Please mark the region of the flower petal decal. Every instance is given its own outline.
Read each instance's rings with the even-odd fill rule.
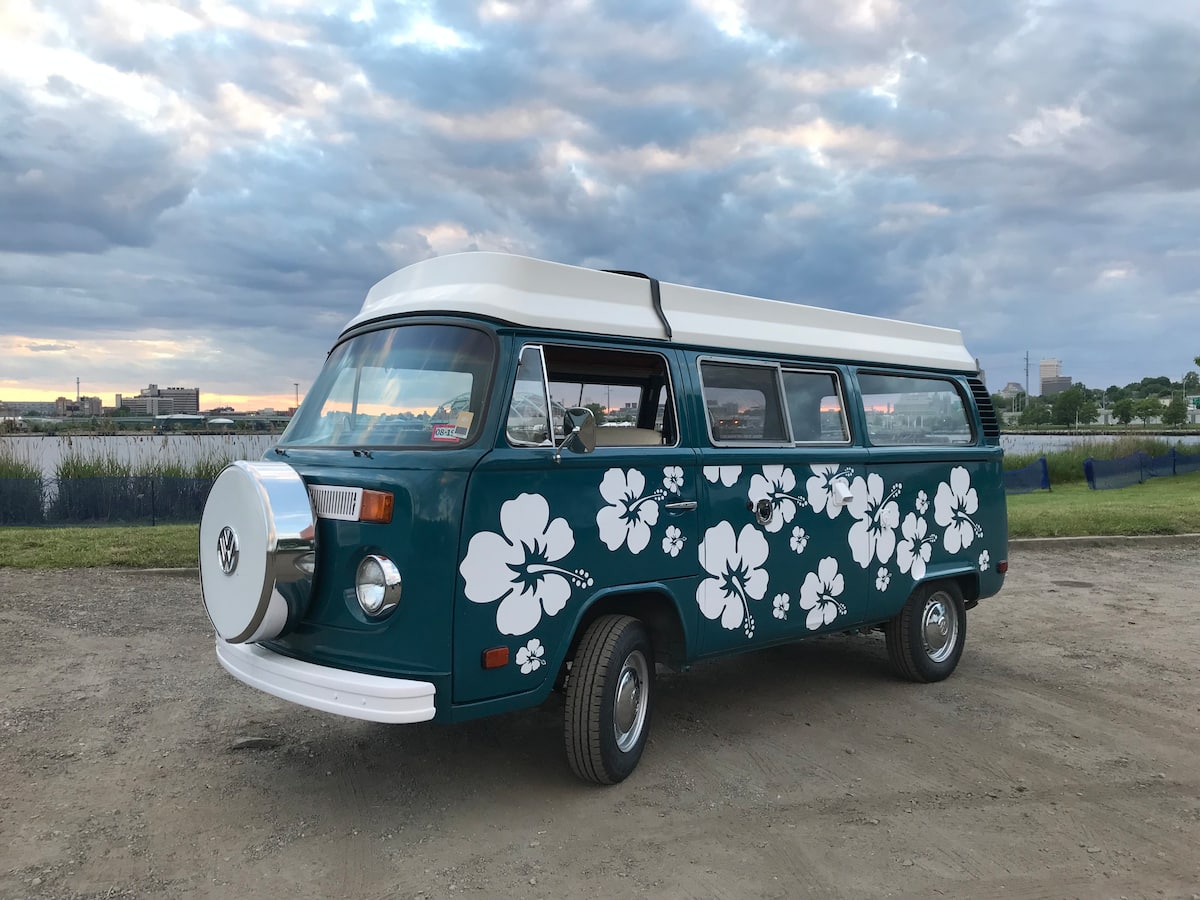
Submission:
[[[988,571],[990,564],[990,556],[989,551],[985,550],[980,555],[978,563],[980,571]]]
[[[916,502],[916,510],[918,514],[923,515],[928,511],[929,503],[928,496],[924,490],[920,490],[917,495]]]
[[[711,483],[715,484],[719,482],[726,487],[731,487],[739,480],[742,466],[705,466],[703,469],[704,478]]]
[[[851,487],[853,498],[847,507],[857,520],[849,529],[849,542],[853,559],[865,569],[869,566],[873,556],[881,563],[887,563],[895,549],[895,530],[900,524],[898,503],[894,500],[901,493],[901,484],[897,483],[884,495],[884,481],[877,473],[871,473],[865,480],[861,477],[856,477]]]
[[[497,628],[502,634],[523,635],[533,630],[540,621],[543,613],[552,617],[562,610],[571,594],[572,588],[592,586],[593,579],[583,570],[569,571],[553,564],[567,555],[574,547],[574,534],[564,518],[550,520],[548,503],[542,495],[523,493],[500,506],[501,533],[480,532],[471,537],[467,553],[458,570],[465,581],[465,595],[471,602],[483,604],[501,601],[497,611]]]
[[[544,656],[545,650],[540,641],[534,638],[516,652],[516,662],[523,674],[529,674],[535,671],[545,664]]]
[[[902,538],[897,546],[896,557],[897,565],[901,573],[911,573],[914,580],[920,581],[925,577],[926,567],[932,552],[932,546],[936,541],[936,536],[929,535],[926,520],[910,512],[906,517],[901,527]]]
[[[659,516],[658,501],[665,497],[667,491],[660,489],[643,496],[646,485],[644,474],[634,468],[624,472],[621,468],[610,468],[605,474],[600,486],[600,494],[609,505],[597,512],[596,520],[601,539],[610,551],[616,551],[626,542],[631,553],[638,554],[648,546],[651,534],[651,527],[657,523]]]
[[[786,621],[788,612],[790,608],[790,598],[788,594],[784,593],[775,595],[773,602],[773,614],[775,618]]]
[[[877,590],[882,591],[886,591],[890,583],[891,577],[889,570],[885,566],[879,568],[876,576],[875,585]]]
[[[802,554],[807,545],[809,537],[805,529],[799,526],[793,526],[790,542],[790,546],[792,550],[798,554]]]
[[[748,638],[754,633],[754,621],[749,609],[749,600],[762,600],[768,586],[768,573],[762,567],[769,556],[769,546],[764,535],[751,524],[745,524],[736,536],[731,523],[724,521],[706,530],[699,549],[700,562],[708,575],[697,588],[696,598],[702,613],[709,619],[720,619],[722,626],[730,631],[742,626]]]
[[[799,507],[807,506],[807,499],[792,494],[796,487],[796,479],[791,469],[783,466],[764,466],[761,474],[752,475],[747,499],[756,504],[763,499],[769,501],[775,514],[771,518],[764,526],[767,532],[776,533],[793,520]]]
[[[839,573],[837,560],[833,557],[826,557],[819,562],[817,572],[809,572],[801,586],[799,604],[802,609],[807,610],[806,627],[810,630],[815,630],[832,623],[839,614],[846,615],[847,609],[837,598],[844,590],[843,576]]]
[[[978,497],[976,491],[971,485],[969,471],[964,467],[958,466],[951,470],[949,482],[941,482],[934,499],[935,523],[946,528],[943,540],[945,549],[952,554],[971,546],[975,538],[983,536],[983,529],[971,518],[978,510]]]
[[[679,466],[668,466],[663,468],[664,478],[663,483],[666,491],[670,493],[679,493],[682,487],[684,479],[683,469]]]
[[[833,501],[834,483],[840,480],[848,485],[854,474],[853,468],[840,466],[836,464],[818,464],[810,467],[813,475],[806,480],[806,489],[808,504],[814,512],[825,511],[830,519],[834,519],[840,514],[842,506]]]
[[[672,525],[667,527],[662,543],[663,552],[673,557],[677,557],[681,550],[686,539],[683,535],[680,528]]]

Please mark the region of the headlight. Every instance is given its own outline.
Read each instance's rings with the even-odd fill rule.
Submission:
[[[395,565],[386,557],[371,555],[364,558],[357,567],[355,588],[358,601],[364,613],[373,618],[381,617],[391,612],[398,604],[401,594],[401,577]]]

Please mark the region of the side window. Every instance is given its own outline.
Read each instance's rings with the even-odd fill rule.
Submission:
[[[870,441],[877,445],[925,445],[968,444],[974,441],[967,409],[957,383],[946,378],[905,376],[859,372],[858,378]]]
[[[676,419],[666,358],[658,354],[594,348],[547,345],[543,348],[553,406],[560,421],[566,408],[583,407],[590,408],[597,419],[597,447],[630,446],[674,446],[677,442]]]
[[[510,400],[506,429],[509,442],[518,446],[546,445],[550,443],[550,423],[542,348],[538,346],[525,346],[520,356],[513,394]]]
[[[792,429],[793,438],[796,443],[846,443],[850,438],[837,374],[833,372],[784,371],[783,378],[786,401]]]
[[[752,365],[702,360],[700,367],[703,392],[711,439],[715,443],[790,443],[790,435],[781,401],[779,369],[774,366]]]

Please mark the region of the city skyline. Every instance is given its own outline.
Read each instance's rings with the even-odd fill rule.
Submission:
[[[1200,77],[1200,26],[1188,8],[1166,0],[1085,4],[1028,0],[999,7],[871,0],[849,5],[682,0],[647,5],[494,0],[387,5],[358,0],[315,7],[277,0],[253,4],[105,3],[97,16],[60,0],[15,0],[0,11],[0,108],[8,125],[0,181],[0,399],[72,397],[75,378],[102,400],[146,383],[200,385],[205,407],[284,408],[315,379],[326,354],[375,281],[420,258],[472,249],[504,250],[589,267],[640,270],[663,280],[959,329],[994,387],[1025,379],[1024,359],[1059,358],[1075,381],[1099,387],[1161,375],[1180,380],[1200,348],[1190,324],[1200,320],[1200,160],[1196,155],[1195,85]]]

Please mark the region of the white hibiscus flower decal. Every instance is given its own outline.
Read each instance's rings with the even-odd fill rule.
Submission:
[[[809,537],[805,529],[799,526],[793,526],[790,542],[790,546],[792,550],[798,554],[803,553],[808,543]]]
[[[708,575],[697,588],[697,602],[703,614],[709,619],[720,619],[722,626],[730,631],[742,626],[748,638],[754,634],[754,621],[749,609],[749,600],[762,600],[768,586],[768,573],[762,568],[769,554],[769,546],[764,535],[751,524],[744,525],[739,535],[735,535],[732,525],[724,520],[706,531],[699,549],[700,562]]]
[[[925,577],[926,567],[932,552],[932,546],[936,541],[936,536],[929,535],[926,520],[910,512],[902,523],[901,530],[902,538],[897,545],[896,562],[901,573],[911,573],[914,580],[920,581]]]
[[[806,489],[808,504],[814,512],[825,511],[830,519],[834,519],[840,514],[842,506],[834,500],[835,483],[840,481],[847,485],[854,474],[853,468],[840,466],[836,464],[818,464],[810,467],[813,475],[806,480]]]
[[[528,644],[518,650],[516,656],[516,662],[523,674],[529,674],[535,671],[545,664],[544,656],[545,650],[540,641],[535,638],[530,640]]]
[[[917,495],[915,504],[917,512],[921,515],[923,515],[927,512],[929,505],[929,501],[928,496],[924,490],[920,490]]]
[[[788,594],[782,593],[775,596],[773,600],[773,614],[775,618],[786,621],[788,612],[790,608],[790,598]]]
[[[647,481],[643,474],[635,469],[624,471],[619,468],[612,468],[606,472],[600,486],[600,494],[610,505],[603,507],[597,514],[596,519],[601,539],[611,552],[626,544],[631,553],[638,554],[648,545],[651,534],[651,527],[657,523],[659,516],[658,501],[665,497],[667,491],[659,489],[643,496]]]
[[[796,485],[796,479],[791,469],[783,466],[764,466],[761,474],[756,474],[751,478],[748,496],[749,501],[756,505],[762,500],[768,500],[775,513],[763,527],[770,533],[777,533],[788,523],[794,519],[798,508],[807,505],[806,498],[792,495]]]
[[[663,468],[664,476],[664,487],[668,493],[679,493],[682,487],[684,478],[682,467],[676,466],[668,466]]]
[[[726,487],[731,487],[739,480],[742,466],[705,466],[703,469],[704,478],[711,483],[715,484],[719,482]]]
[[[847,613],[846,607],[837,598],[844,590],[843,576],[839,573],[837,560],[833,557],[826,557],[819,562],[817,572],[809,572],[801,586],[799,604],[801,608],[808,611],[806,625],[809,630],[815,630],[833,622],[837,615]]]
[[[890,583],[891,577],[889,570],[885,567],[880,567],[876,575],[875,585],[877,590],[882,591],[886,591]]]
[[[990,556],[989,551],[985,550],[980,555],[978,563],[980,571],[988,571],[990,564]]]
[[[949,482],[943,482],[939,485],[934,501],[936,523],[946,528],[943,541],[946,550],[952,554],[970,546],[976,537],[983,537],[983,529],[971,518],[978,510],[978,499],[976,491],[971,485],[969,471],[964,467],[958,466],[951,470]]]
[[[573,584],[578,587],[592,586],[592,578],[583,570],[570,571],[553,564],[567,555],[574,547],[574,535],[564,518],[550,520],[548,503],[541,495],[524,493],[500,506],[501,534],[480,531],[471,538],[466,556],[460,566],[460,573],[465,581],[465,595],[470,601],[482,604],[501,601],[497,611],[497,629],[505,635],[525,635],[538,625],[543,612],[551,617],[561,611],[571,594]]]
[[[677,557],[681,550],[686,539],[683,535],[680,528],[672,525],[667,527],[662,543],[663,552],[673,557]]]
[[[869,566],[873,556],[881,563],[887,563],[895,549],[895,530],[900,524],[898,504],[894,501],[901,491],[901,484],[897,483],[884,495],[884,481],[877,473],[870,473],[866,479],[856,477],[851,487],[853,498],[848,505],[851,514],[858,520],[849,529],[849,542],[854,560],[865,569]]]

